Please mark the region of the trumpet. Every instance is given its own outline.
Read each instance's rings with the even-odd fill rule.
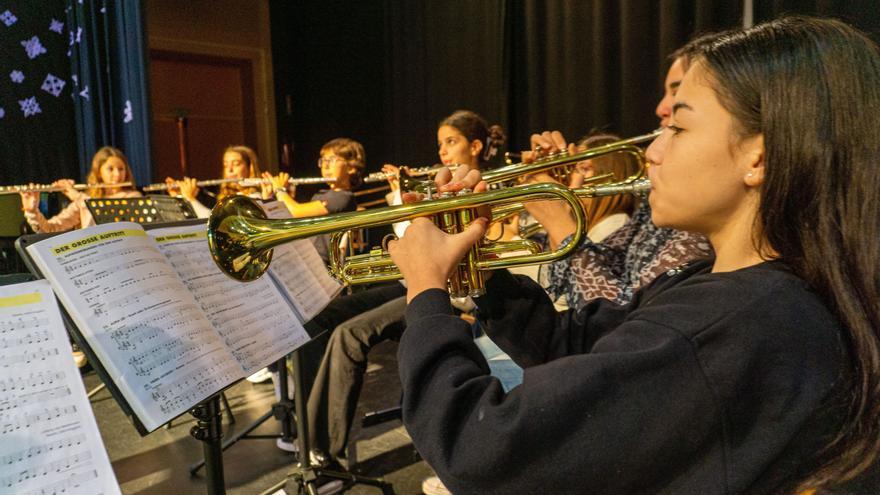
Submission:
[[[484,294],[483,271],[549,262],[565,257],[575,249],[585,236],[586,220],[578,198],[574,191],[557,184],[543,183],[477,193],[439,194],[437,199],[363,211],[296,219],[269,220],[256,201],[243,196],[227,197],[215,206],[208,223],[208,240],[213,259],[224,273],[237,280],[245,282],[257,279],[268,269],[274,247],[293,240],[329,233],[341,233],[356,228],[365,228],[424,217],[432,217],[438,227],[449,233],[461,232],[478,216],[476,209],[481,206],[533,200],[562,200],[571,206],[577,227],[571,242],[552,251],[543,252],[540,246],[531,241],[498,242],[474,246],[459,265],[449,282],[450,293],[455,296]],[[346,283],[361,283],[402,278],[385,251],[346,262],[336,250],[330,250],[330,272]]]
[[[514,163],[483,173],[483,180],[490,184],[499,184],[509,182],[531,174],[546,172],[558,182],[567,183],[578,162],[588,160],[612,153],[628,153],[637,159],[643,169],[646,162],[643,150],[635,145],[653,140],[662,133],[662,129],[657,129],[649,133],[621,140],[573,154],[571,154],[566,150],[562,150],[537,159],[531,163]]]
[[[547,253],[534,241],[527,240],[496,242],[483,241],[472,248],[454,271],[449,280],[449,293],[456,297],[467,295],[478,296],[484,293],[483,271],[551,262],[568,256],[582,241],[585,235],[586,221],[580,197],[597,197],[625,193],[638,194],[650,189],[648,179],[629,179],[620,183],[604,184],[572,190],[555,183],[532,184],[468,194],[441,194],[437,199],[364,211],[296,219],[269,220],[257,202],[243,196],[234,196],[223,199],[213,210],[208,222],[208,241],[213,260],[223,272],[234,279],[245,282],[257,279],[268,269],[274,247],[290,241],[322,234],[332,234],[331,245],[336,245],[344,232],[357,228],[370,227],[430,216],[438,227],[449,233],[456,233],[467,227],[477,216],[476,209],[481,206],[500,208],[525,201],[554,199],[566,201],[570,208],[577,227],[569,242]],[[340,251],[333,248],[330,252],[330,272],[338,279],[348,284],[355,284],[394,280],[402,277],[387,252],[375,249],[369,253],[344,259]]]
[[[58,186],[40,184],[36,184],[31,186],[25,185],[0,186],[0,195],[17,194],[21,193],[50,192],[60,192],[65,190],[66,188]],[[74,184],[72,187],[76,190],[81,191],[91,189],[122,188],[135,186],[132,182],[123,182],[112,184],[107,183],[87,184]]]
[[[271,180],[259,178],[228,178],[226,179],[214,179],[198,181],[195,183],[199,187],[207,187],[234,183],[244,187],[258,187],[262,184],[269,184]],[[294,186],[310,184],[327,183],[333,183],[337,180],[335,178],[313,177],[307,178],[290,178],[287,183]],[[177,184],[155,183],[147,185],[143,189],[144,192],[149,192],[164,191],[176,187]]]

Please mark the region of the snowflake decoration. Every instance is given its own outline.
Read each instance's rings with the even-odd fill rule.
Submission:
[[[81,41],[81,36],[83,31],[81,27],[78,27],[77,30],[76,39],[76,43],[80,43]]]
[[[5,111],[1,106],[0,108],[0,119],[2,119],[5,115]]]
[[[78,84],[78,77],[76,74],[72,74],[71,77],[75,86],[79,85]]]
[[[124,123],[128,123],[132,121],[133,119],[133,112],[131,102],[130,100],[126,100],[126,102],[124,110],[124,117],[123,121]]]
[[[66,83],[64,80],[58,78],[50,73],[48,73],[41,87],[45,91],[51,94],[56,97],[58,97],[62,91]]]
[[[35,97],[33,96],[24,100],[20,100],[18,101],[25,118],[41,113],[41,109]]]
[[[10,79],[14,82],[20,84],[24,81],[25,77],[23,73],[21,71],[17,70],[13,70],[10,74]]]
[[[89,100],[89,88],[87,84],[82,91],[80,91],[79,95],[83,98],[87,100]]]
[[[50,25],[49,30],[55,32],[59,34],[63,34],[63,29],[64,23],[57,20],[53,18]]]
[[[30,40],[21,41],[21,44],[25,49],[29,58],[33,59],[42,54],[47,52],[46,50],[40,42],[39,38],[37,36],[33,36]]]
[[[0,14],[0,22],[2,22],[8,27],[13,25],[17,20],[17,18],[11,11],[7,10]]]

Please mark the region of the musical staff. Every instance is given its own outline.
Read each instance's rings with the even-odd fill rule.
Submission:
[[[146,429],[152,430],[189,409],[212,393],[240,377],[241,371],[233,357],[153,239],[147,235],[139,225],[122,222],[102,225],[57,236],[29,246],[28,250],[43,272],[54,284],[61,300],[95,353],[111,376],[119,377],[116,385]],[[168,384],[212,366],[221,381],[213,391],[193,385],[190,389],[174,388],[175,397],[155,398],[153,392],[158,389],[168,390]],[[223,357],[219,368],[213,359],[216,355]]]
[[[35,445],[28,448],[6,454],[0,457],[0,465],[11,465],[16,463],[27,462],[31,459],[36,458],[46,453],[78,446],[86,443],[86,435],[81,434],[62,438],[56,441]]]
[[[0,493],[32,494],[91,493],[116,494],[120,493],[81,380],[70,355],[72,351],[51,288],[45,280],[0,288]]]
[[[278,246],[274,249],[272,262],[268,272],[281,286],[304,321],[310,320],[328,304],[342,289],[342,285],[330,276],[313,243],[307,238]],[[290,213],[282,202],[276,201],[264,205],[267,216],[274,219],[291,218]]]
[[[160,239],[159,248],[184,282],[246,375],[250,374],[287,353],[308,339],[299,319],[269,278],[261,279],[249,284],[242,284],[230,279],[217,268],[210,255],[202,226],[193,226],[153,230],[148,233]]]

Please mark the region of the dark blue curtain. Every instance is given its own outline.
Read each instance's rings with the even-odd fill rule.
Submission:
[[[47,183],[62,177],[78,178],[72,97],[73,89],[68,52],[68,29],[65,13],[65,0],[47,0],[37,2],[23,0],[0,3],[0,185],[17,184],[31,182]]]
[[[88,173],[92,155],[100,146],[111,145],[122,149],[128,158],[138,184],[146,184],[152,177],[150,154],[150,130],[146,59],[147,48],[144,26],[143,6],[141,0],[67,0],[68,41],[71,59],[74,109],[78,156],[83,176]]]

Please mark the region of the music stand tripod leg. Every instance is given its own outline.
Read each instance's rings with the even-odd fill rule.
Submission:
[[[291,424],[294,418],[294,404],[288,399],[289,395],[287,384],[287,377],[286,356],[277,361],[280,384],[281,400],[272,406],[271,410],[265,413],[243,430],[230,437],[222,443],[221,450],[224,451],[242,439],[273,438],[279,438],[278,435],[249,435],[266,421],[274,416],[281,423],[282,433],[280,437],[283,441],[292,443],[294,438]],[[190,474],[194,476],[205,464],[205,459],[191,465],[189,469]],[[233,418],[224,394],[223,399],[230,417],[230,423],[235,422]]]
[[[222,427],[220,403],[219,395],[215,395],[193,408],[191,414],[197,419],[197,423],[189,432],[195,438],[203,442],[203,451],[205,460],[207,493],[211,495],[225,495],[225,487],[221,444],[222,434]]]
[[[317,478],[321,477],[337,479],[343,481],[345,488],[358,484],[362,484],[380,488],[383,495],[393,495],[394,491],[392,485],[380,478],[372,478],[324,469],[319,466],[312,466],[309,453],[310,449],[308,430],[307,408],[302,379],[302,363],[299,349],[292,353],[294,389],[295,387],[294,401],[299,451],[298,461],[288,479],[265,491],[263,495],[274,493],[279,489],[284,488],[286,493],[305,493],[312,495],[318,495]]]

